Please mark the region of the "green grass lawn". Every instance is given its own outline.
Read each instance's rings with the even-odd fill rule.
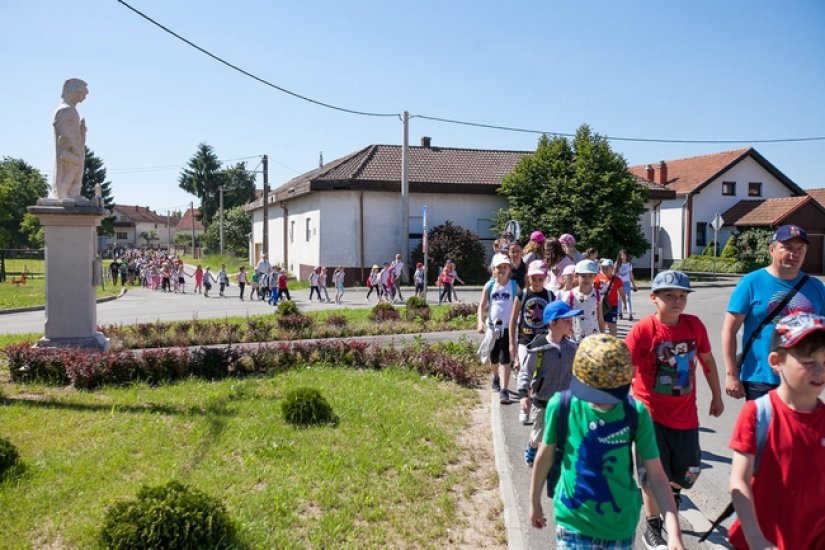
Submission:
[[[45,271],[45,260],[39,259],[5,259],[5,267],[8,277],[14,276],[18,276],[25,271],[29,273],[42,275]]]
[[[471,422],[465,411],[479,404],[479,393],[398,368],[376,372],[313,366],[268,377],[214,382],[191,381],[153,388],[140,385],[92,392],[8,384],[0,385],[0,434],[16,444],[25,468],[0,482],[0,548],[92,547],[107,505],[134,496],[142,484],[157,485],[176,478],[223,500],[230,515],[239,522],[242,538],[252,548],[333,548],[440,547],[462,526],[456,510],[458,499],[472,499],[476,487],[467,479],[478,465],[472,453],[463,453],[456,441]],[[336,427],[295,428],[282,421],[279,404],[287,391],[302,386],[318,387],[341,420]]]
[[[0,283],[0,309],[6,309],[36,306],[41,306],[45,304],[45,279],[41,278],[29,278],[25,285],[16,286],[11,284],[8,278],[6,283]],[[120,294],[121,287],[113,287],[107,284],[106,288],[96,287],[97,298],[101,298]]]

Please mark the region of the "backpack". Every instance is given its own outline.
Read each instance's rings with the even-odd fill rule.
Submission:
[[[766,443],[768,430],[770,426],[773,416],[773,406],[770,400],[769,394],[765,394],[755,400],[756,410],[756,442],[757,450],[754,458],[753,475],[755,476],[759,468],[762,453]],[[701,542],[705,541],[718,526],[735,512],[732,500],[731,501],[707,531],[699,540]]]
[[[518,294],[518,286],[514,279],[510,279],[511,298],[513,302]],[[492,299],[492,290],[496,280],[491,280],[487,283],[486,288],[488,299],[488,303],[490,303]]]
[[[561,467],[568,433],[570,408],[572,394],[569,389],[561,392],[561,396],[556,425],[557,442],[554,451],[554,461],[547,478],[547,496],[552,499],[561,474]],[[634,398],[629,394],[622,402],[630,432],[630,439],[631,445],[628,445],[631,460],[630,461],[631,477],[633,473],[633,456],[632,443],[635,439],[638,422],[638,412],[636,408]]]

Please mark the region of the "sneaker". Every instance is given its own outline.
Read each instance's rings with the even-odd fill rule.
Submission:
[[[520,421],[522,425],[527,425],[531,424],[529,414],[523,411],[522,410],[519,414],[519,421]]]
[[[534,463],[535,458],[537,451],[537,449],[533,447],[528,444],[527,448],[525,449],[524,456],[524,460],[527,466],[532,467]]]
[[[667,550],[667,543],[662,536],[662,519],[658,517],[646,519],[647,525],[643,535],[643,539],[645,546],[648,550]]]
[[[497,392],[501,390],[499,375],[494,375],[492,380],[491,387],[492,391]]]
[[[511,404],[509,390],[505,389],[501,389],[500,392],[500,403],[503,404]]]

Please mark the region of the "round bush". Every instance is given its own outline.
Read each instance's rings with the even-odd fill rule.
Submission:
[[[292,391],[286,395],[281,407],[285,421],[294,425],[304,426],[324,424],[337,424],[337,417],[334,413],[329,403],[316,388],[303,387]]]
[[[300,310],[295,302],[290,300],[282,300],[277,303],[277,314],[281,316],[286,316],[297,315],[301,313]]]
[[[413,296],[407,299],[406,304],[405,316],[408,321],[414,321],[417,317],[425,321],[429,320],[431,315],[430,308],[426,301],[424,299]]]
[[[13,467],[18,463],[19,457],[19,453],[14,445],[10,441],[3,437],[0,437],[0,479]]]
[[[397,309],[387,302],[378,302],[372,309],[369,318],[373,321],[391,321],[400,319],[400,314]]]
[[[185,548],[230,548],[238,546],[236,527],[228,516],[222,502],[196,489],[188,487],[176,481],[171,481],[164,485],[153,487],[144,486],[138,493],[135,500],[117,503],[108,509],[98,539],[102,547],[119,549],[134,548],[152,549]]]

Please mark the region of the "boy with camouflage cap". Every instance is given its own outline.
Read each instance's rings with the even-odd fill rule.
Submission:
[[[580,343],[573,363],[567,423],[568,427],[562,455],[561,473],[553,500],[555,515],[557,548],[604,548],[632,549],[642,503],[639,488],[634,480],[631,446],[635,441],[637,455],[647,473],[647,480],[665,516],[668,534],[668,548],[672,550],[682,549],[681,533],[668,481],[659,459],[651,418],[644,405],[628,397],[633,370],[628,349],[622,341],[610,334],[588,336]],[[541,489],[553,464],[562,394],[557,394],[547,404],[544,441],[539,449],[533,468],[530,491],[530,520],[533,527],[542,528],[548,524],[541,505]],[[633,429],[629,414],[632,410],[635,421],[635,435],[631,441]]]

